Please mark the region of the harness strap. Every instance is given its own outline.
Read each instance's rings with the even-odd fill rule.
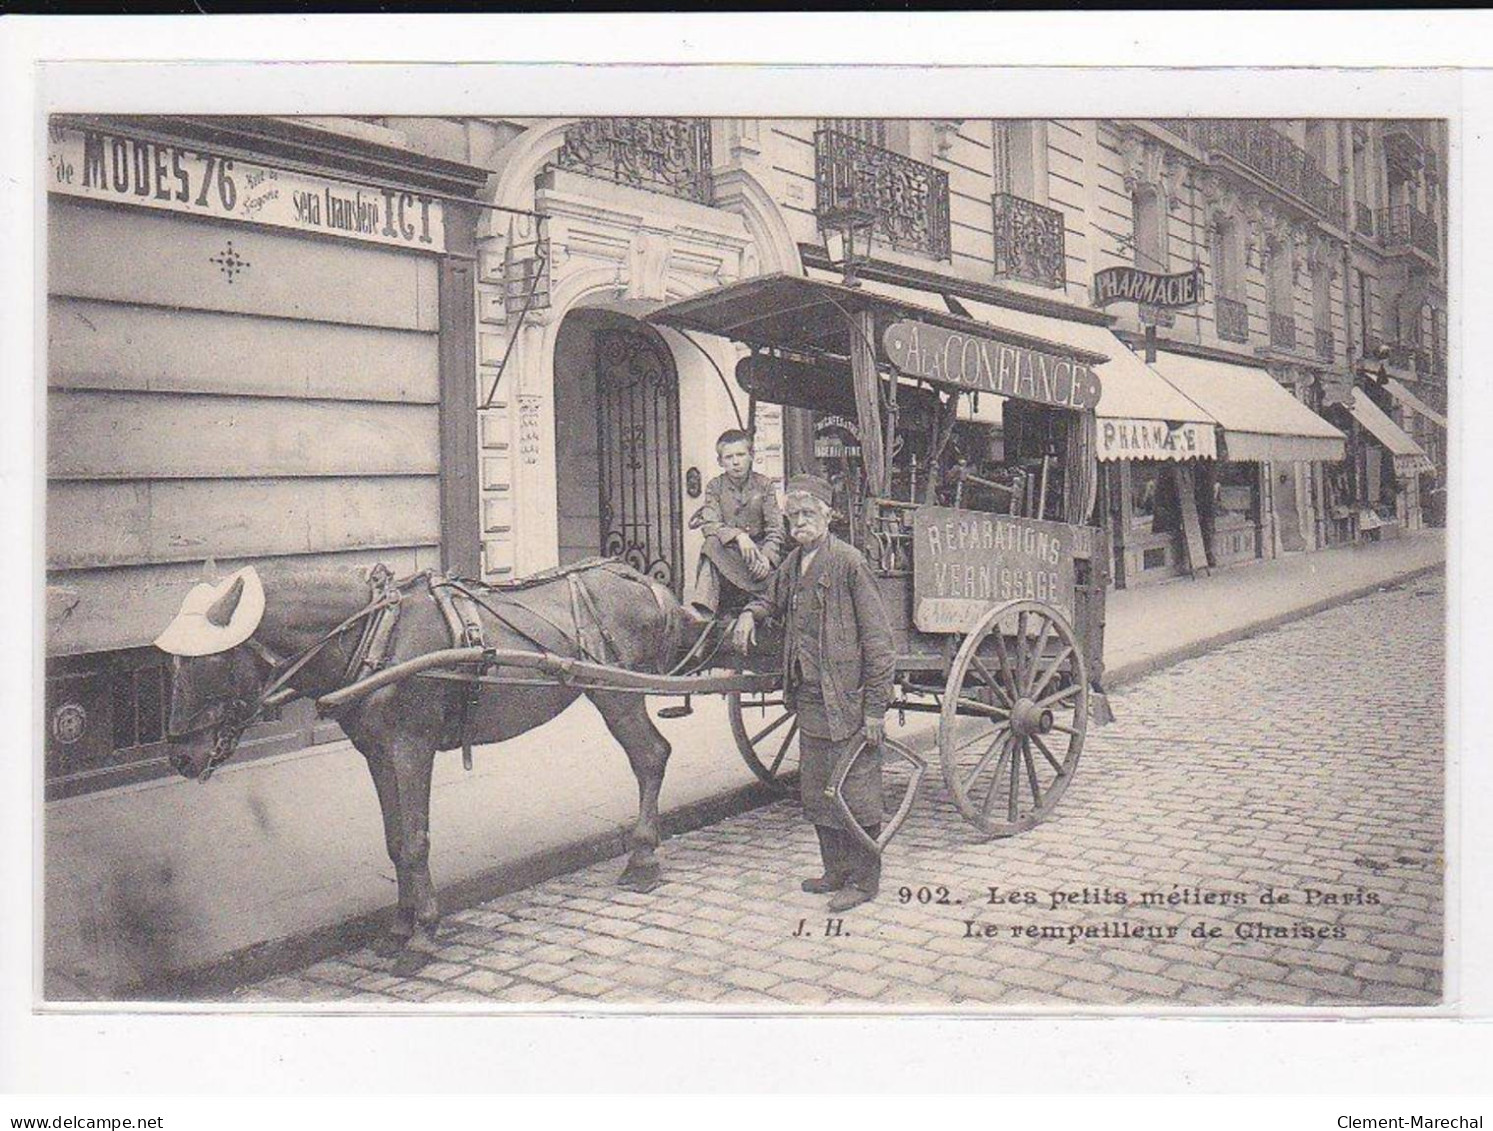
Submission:
[[[447,624],[453,647],[486,647],[478,603],[464,587],[447,578],[436,579],[432,575],[428,580],[429,589]],[[470,735],[470,720],[472,712],[478,703],[480,684],[473,679],[467,688],[461,704],[460,728],[463,768],[470,771],[473,765]],[[477,664],[476,675],[486,674],[490,663],[485,658]]]
[[[619,654],[615,641],[607,631],[593,597],[578,573],[571,573],[568,577],[573,617],[578,644],[584,657],[602,663],[611,663]]]

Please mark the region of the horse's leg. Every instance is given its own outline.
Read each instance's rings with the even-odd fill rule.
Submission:
[[[403,853],[403,823],[399,803],[400,794],[392,760],[388,750],[380,749],[365,756],[378,797],[382,816],[387,852],[399,878],[401,898],[396,908],[394,919],[387,932],[374,942],[374,951],[384,957],[392,957],[404,948],[414,930],[414,917],[407,913],[402,897],[404,885],[400,870]]]
[[[639,786],[640,808],[637,822],[630,836],[628,862],[618,882],[622,887],[641,892],[649,891],[659,883],[660,868],[654,853],[660,842],[658,804],[665,768],[672,749],[649,716],[643,696],[591,693],[591,697],[611,733],[626,752]]]
[[[435,745],[417,736],[399,736],[390,745],[390,755],[398,796],[400,852],[396,865],[399,888],[399,922],[411,924],[411,932],[394,968],[395,974],[412,974],[425,964],[429,956],[411,947],[419,938],[418,928],[428,937],[433,938],[439,915],[434,885],[429,870],[429,805]]]

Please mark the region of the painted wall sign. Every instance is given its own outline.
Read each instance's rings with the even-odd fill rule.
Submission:
[[[903,372],[933,382],[1081,410],[1092,410],[1101,400],[1101,382],[1089,365],[1072,359],[916,321],[904,320],[889,324],[883,335],[883,346],[895,366]]]
[[[47,185],[50,191],[67,195],[221,219],[248,222],[430,252],[445,251],[442,201],[419,193],[365,187],[259,165],[187,147],[114,136],[106,132],[53,125],[49,130]]]
[[[1083,543],[1090,537],[1086,529],[1059,523],[940,507],[921,507],[914,514],[914,622],[919,631],[968,633],[992,606],[1012,599],[1031,598],[1054,604],[1071,620],[1075,578],[1074,557],[1091,549]]]
[[[1132,301],[1156,308],[1178,308],[1193,305],[1202,300],[1202,271],[1200,267],[1179,274],[1163,274],[1144,271],[1131,266],[1117,266],[1098,271],[1093,278],[1093,305],[1103,307],[1118,301]]]
[[[1141,459],[1182,460],[1198,458],[1217,458],[1216,428],[1208,423],[1188,422],[1172,425],[1164,421],[1121,419],[1099,419],[1097,426],[1096,457],[1101,460]]]

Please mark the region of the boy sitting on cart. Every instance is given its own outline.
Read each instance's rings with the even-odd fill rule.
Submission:
[[[721,434],[716,442],[717,460],[724,472],[706,484],[703,501],[690,520],[690,529],[700,529],[705,537],[690,606],[700,617],[712,618],[719,610],[737,608],[750,596],[761,592],[780,560],[785,537],[783,518],[772,481],[753,471],[754,453],[752,437],[741,429],[731,429]]]

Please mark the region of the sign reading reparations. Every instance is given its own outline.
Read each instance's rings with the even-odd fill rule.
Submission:
[[[921,632],[968,633],[992,606],[1011,600],[1029,598],[1050,603],[1071,620],[1075,580],[1074,557],[1092,554],[1091,535],[1087,528],[1054,522],[938,507],[922,507],[914,513],[914,623]]]
[[[906,374],[933,382],[1080,410],[1093,410],[1101,398],[1101,382],[1091,367],[1081,361],[912,320],[899,320],[886,327],[882,343],[893,364]]]
[[[386,188],[362,187],[333,180],[266,167],[192,148],[55,125],[49,131],[47,187],[49,192],[233,221],[248,222],[436,253],[445,251],[442,203],[432,196]]]
[[[1103,307],[1118,301],[1132,301],[1152,307],[1167,308],[1179,308],[1194,305],[1202,300],[1202,269],[1198,267],[1186,272],[1168,275],[1144,271],[1130,266],[1117,266],[1098,271],[1093,278],[1093,305]]]

